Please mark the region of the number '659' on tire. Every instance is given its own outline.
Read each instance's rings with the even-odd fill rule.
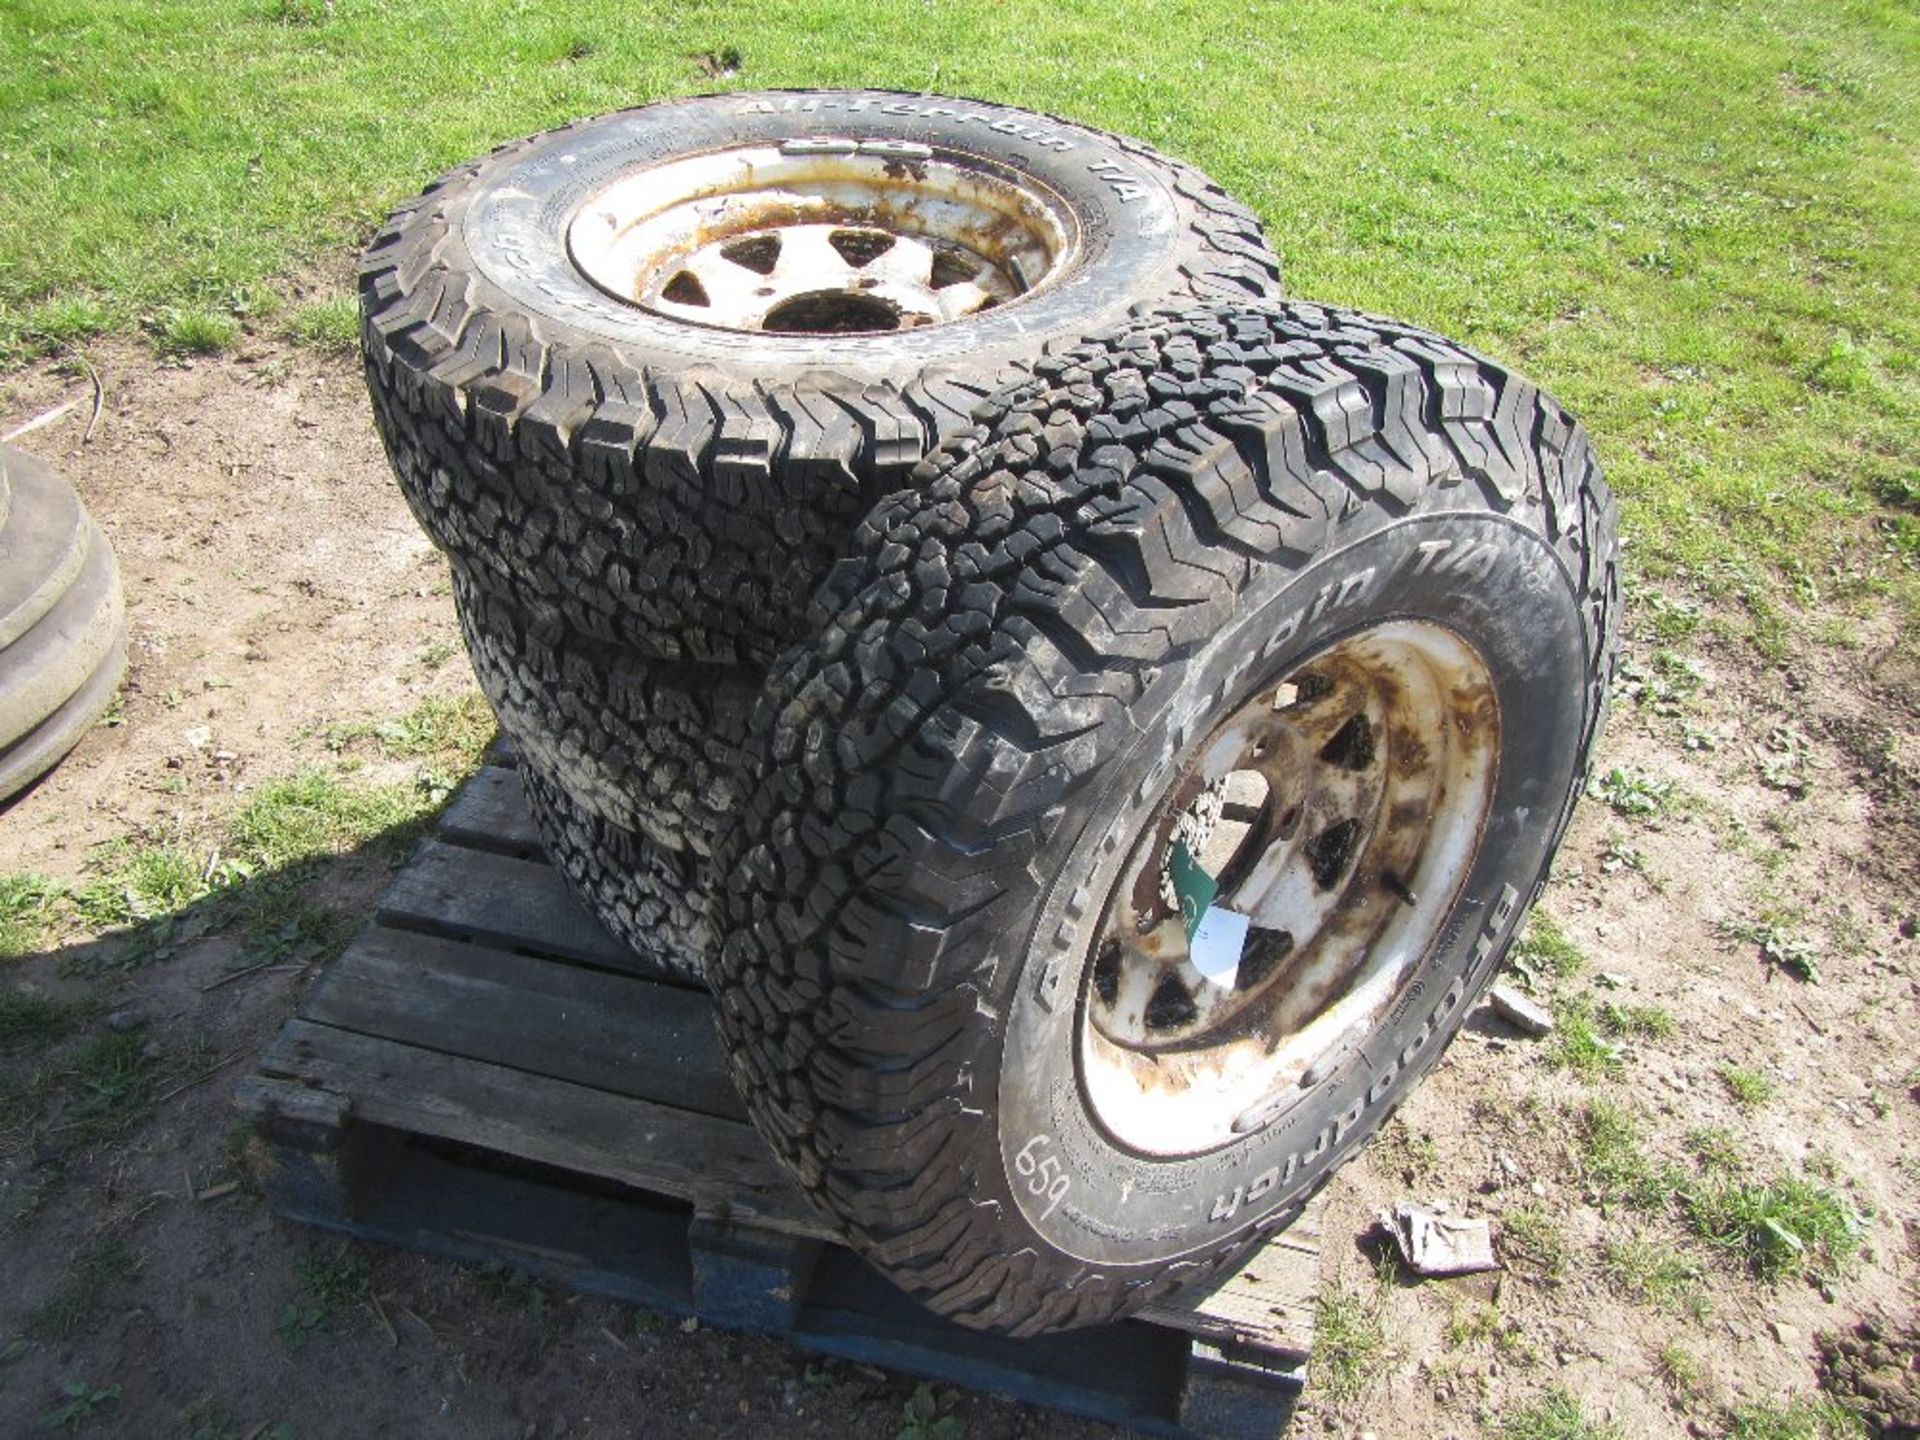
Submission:
[[[760,745],[733,851],[715,988],[742,1095],[789,1168],[870,1260],[936,1309],[976,1327],[1026,1332],[1106,1320],[1227,1267],[1298,1210],[1440,1056],[1511,942],[1571,813],[1605,709],[1616,609],[1614,512],[1584,432],[1530,383],[1435,335],[1338,309],[1196,309],[1146,318],[1043,362],[867,520],[826,588],[824,631],[777,666],[757,721]]]

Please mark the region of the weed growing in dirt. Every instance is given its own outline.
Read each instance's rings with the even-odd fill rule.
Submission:
[[[427,759],[468,769],[476,765],[495,732],[495,720],[483,697],[475,690],[449,695],[428,695],[410,711],[397,718],[335,726],[326,733],[326,744],[338,754],[358,740],[372,739],[386,757],[394,759]]]
[[[1564,998],[1554,1005],[1555,1028],[1543,1051],[1546,1062],[1554,1068],[1568,1070],[1588,1080],[1599,1080],[1620,1074],[1624,1068],[1624,1059],[1618,1047],[1602,1037],[1596,1025],[1590,996],[1578,995]]]
[[[1868,1433],[1857,1415],[1835,1401],[1797,1399],[1786,1403],[1764,1401],[1744,1404],[1734,1408],[1727,1417],[1726,1440],[1853,1440]]]
[[[1604,1241],[1601,1252],[1601,1269],[1608,1279],[1630,1298],[1668,1310],[1691,1306],[1698,1298],[1699,1266],[1694,1260],[1672,1248],[1641,1237]]]
[[[1622,659],[1614,684],[1615,693],[1643,710],[1662,717],[1677,717],[1704,682],[1704,675],[1692,661],[1669,650],[1657,650],[1644,665],[1631,657]]]
[[[1602,1197],[1620,1200],[1638,1209],[1656,1209],[1664,1205],[1676,1186],[1677,1177],[1652,1165],[1642,1150],[1638,1122],[1629,1112],[1605,1097],[1588,1100],[1575,1119],[1576,1150],[1584,1177]]]
[[[1497,1432],[1501,1440],[1622,1440],[1622,1431],[1589,1418],[1578,1400],[1562,1388],[1555,1387],[1508,1414]]]
[[[1735,1137],[1723,1127],[1706,1126],[1690,1130],[1686,1138],[1686,1147],[1704,1170],[1711,1174],[1732,1174],[1742,1169],[1745,1162]]]
[[[1797,978],[1812,984],[1820,984],[1819,947],[1814,941],[1783,921],[1764,917],[1760,921],[1726,926],[1724,931],[1730,938],[1754,945],[1767,963]]]
[[[55,297],[39,308],[27,333],[42,348],[58,353],[112,329],[117,320],[110,308],[97,297],[85,293]]]
[[[77,1255],[64,1284],[52,1298],[29,1313],[24,1323],[25,1333],[33,1338],[56,1342],[69,1340],[89,1329],[99,1319],[114,1288],[137,1273],[140,1263],[122,1238],[110,1235],[93,1241]]]
[[[1742,1109],[1751,1110],[1770,1101],[1774,1094],[1774,1086],[1758,1071],[1728,1062],[1719,1069],[1719,1076],[1731,1096]]]
[[[37,953],[51,929],[53,903],[59,888],[41,877],[33,874],[0,875],[0,961]]]
[[[1376,1164],[1399,1175],[1403,1184],[1416,1187],[1436,1173],[1440,1162],[1440,1149],[1431,1134],[1413,1132],[1401,1118],[1397,1116],[1389,1120],[1373,1143],[1372,1152]]]
[[[293,311],[286,321],[286,333],[295,343],[323,354],[339,358],[350,357],[357,353],[359,342],[359,316],[357,298],[350,294],[328,296],[301,306]]]
[[[529,1274],[497,1263],[490,1263],[464,1272],[475,1294],[490,1303],[509,1309],[519,1310],[536,1319],[543,1317],[547,1309],[546,1289]]]
[[[961,1440],[965,1430],[958,1417],[948,1413],[954,1398],[950,1392],[940,1392],[925,1382],[917,1386],[904,1405],[897,1440]]]
[[[1529,985],[1541,978],[1564,980],[1581,973],[1587,966],[1586,957],[1549,914],[1537,908],[1531,915],[1524,931],[1510,949],[1508,963]]]
[[[0,1046],[23,1042],[30,1048],[41,1048],[69,1033],[80,1011],[80,1007],[54,997],[14,990],[0,990]]]
[[[1506,1213],[1500,1221],[1499,1240],[1502,1259],[1509,1269],[1530,1278],[1546,1281],[1558,1280],[1563,1274],[1568,1257],[1568,1245],[1560,1222],[1541,1206],[1526,1204]]]
[[[122,1388],[119,1384],[97,1389],[81,1379],[62,1382],[62,1402],[40,1418],[40,1427],[44,1430],[76,1430],[103,1409],[118,1402],[122,1394]]]
[[[96,874],[69,895],[78,919],[91,930],[102,931],[146,922],[175,913],[205,895],[207,887],[206,864],[172,842],[144,843],[126,837],[97,846],[89,862]]]
[[[123,1133],[144,1118],[150,1109],[155,1065],[144,1038],[137,1032],[116,1032],[99,1035],[87,1041],[68,1060],[61,1075],[71,1082],[58,1130],[81,1143]]]
[[[153,325],[154,340],[164,353],[175,355],[215,355],[232,348],[240,339],[241,327],[233,317],[203,308],[172,308],[163,313]]]
[[[1353,1400],[1365,1390],[1376,1372],[1376,1363],[1386,1348],[1381,1299],[1337,1284],[1322,1291],[1316,1302],[1315,1343],[1314,1351],[1319,1383],[1325,1395],[1337,1405]]]
[[[305,1298],[289,1302],[282,1310],[275,1327],[285,1347],[296,1352],[318,1336],[330,1332],[342,1313],[369,1300],[372,1293],[371,1273],[365,1259],[346,1244],[329,1252],[311,1247],[295,1265],[295,1277]]]
[[[1618,815],[1629,818],[1648,818],[1664,814],[1674,798],[1674,784],[1633,768],[1616,766],[1589,782],[1588,794],[1604,801]]]
[[[1704,1376],[1703,1368],[1698,1360],[1678,1342],[1670,1340],[1663,1345],[1655,1363],[1656,1374],[1672,1393],[1684,1399],[1693,1399],[1701,1393]]]
[[[1619,1004],[1609,1001],[1599,1006],[1598,1017],[1601,1026],[1608,1034],[1619,1037],[1659,1039],[1669,1037],[1676,1031],[1672,1014],[1663,1007],[1656,1005]]]
[[[1748,1266],[1759,1277],[1773,1282],[1797,1273],[1814,1279],[1836,1277],[1861,1245],[1865,1221],[1842,1196],[1823,1186],[1795,1177],[1785,1177],[1763,1185],[1730,1179],[1705,1181],[1682,1192],[1686,1217],[1692,1229],[1704,1241]]]

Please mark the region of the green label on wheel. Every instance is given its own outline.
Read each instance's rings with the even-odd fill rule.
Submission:
[[[1183,841],[1175,841],[1170,858],[1169,872],[1178,901],[1187,936],[1190,941],[1218,891],[1218,882],[1200,866]]]

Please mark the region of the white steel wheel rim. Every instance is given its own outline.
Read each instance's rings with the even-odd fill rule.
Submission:
[[[1037,180],[978,157],[914,143],[820,139],[726,149],[623,175],[582,204],[567,227],[572,263],[596,286],[621,302],[690,325],[760,334],[869,335],[951,323],[1023,300],[1071,268],[1079,249],[1078,226],[1063,199]]]
[[[1076,1027],[1078,1071],[1089,1109],[1116,1144],[1151,1157],[1177,1158],[1207,1153],[1258,1131],[1279,1118],[1379,1029],[1450,915],[1478,853],[1497,775],[1500,720],[1485,660],[1455,632],[1426,621],[1392,621],[1343,638],[1264,687],[1216,728],[1173,778],[1110,893],[1087,958]],[[1210,979],[1196,967],[1168,872],[1176,840],[1221,884],[1212,904],[1250,918],[1237,972]]]

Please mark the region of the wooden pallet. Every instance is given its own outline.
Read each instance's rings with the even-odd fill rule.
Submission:
[[[841,1246],[752,1130],[727,1075],[705,993],[654,975],[581,908],[543,857],[513,769],[490,765],[466,785],[383,899],[372,922],[322,978],[240,1088],[238,1101],[266,1141],[268,1197],[285,1216],[370,1239],[472,1261],[505,1262],[566,1286],[731,1328],[782,1335],[797,1346],[1171,1436],[1272,1437],[1283,1432],[1304,1377],[1320,1263],[1317,1207],[1205,1300],[1103,1328],[1019,1341],[974,1333],[928,1313]]]

